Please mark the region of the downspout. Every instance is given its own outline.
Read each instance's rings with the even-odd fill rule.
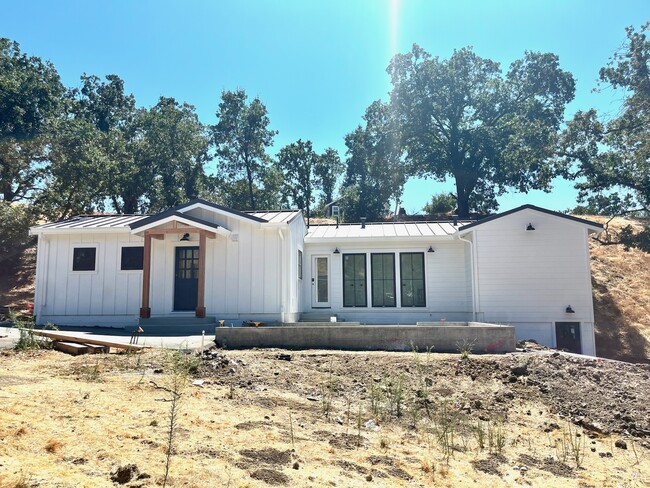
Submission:
[[[473,319],[476,323],[477,319],[477,302],[476,304],[477,296],[476,290],[477,286],[477,277],[475,260],[474,251],[474,243],[467,239],[462,238],[458,232],[456,234],[456,238],[460,240],[469,244],[470,248],[471,269],[472,279],[472,311]]]
[[[281,229],[278,229],[278,234],[280,238],[279,256],[280,282],[280,303],[281,321],[284,325],[285,319],[285,315],[284,292],[285,272],[283,264],[284,238],[283,234]]]

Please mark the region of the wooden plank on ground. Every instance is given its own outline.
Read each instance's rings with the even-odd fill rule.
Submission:
[[[90,336],[76,336],[59,332],[36,330],[32,330],[33,334],[52,339],[82,344],[90,344],[102,346],[106,346],[116,348],[136,351],[148,348],[148,346],[129,344],[113,341],[94,338]]]
[[[54,349],[73,355],[85,354],[89,352],[87,345],[83,344],[62,341],[56,340],[53,344]]]

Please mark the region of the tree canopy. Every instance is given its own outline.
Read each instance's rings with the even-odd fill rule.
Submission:
[[[631,27],[627,29],[627,42],[599,72],[601,86],[623,94],[623,103],[618,116],[606,119],[595,110],[578,112],[563,134],[563,148],[567,164],[578,163],[574,172],[567,171],[566,175],[577,180],[580,201],[587,201],[589,207],[610,215],[637,213],[650,214],[650,41],[647,36],[650,23],[646,23],[638,31]],[[620,242],[628,246],[635,246],[650,251],[650,228],[636,236],[628,226],[614,242]]]
[[[439,180],[451,177],[455,180],[458,215],[467,218],[471,210],[487,211],[497,207],[496,198],[512,187],[523,193],[533,189],[549,190],[554,171],[552,162],[557,150],[557,142],[566,104],[573,99],[575,86],[572,75],[560,69],[558,56],[548,53],[526,52],[524,58],[513,62],[504,76],[498,63],[478,56],[470,47],[455,51],[448,60],[434,57],[415,44],[410,53],[395,55],[388,68],[392,83],[391,105],[399,122],[406,159],[415,175],[432,177]]]

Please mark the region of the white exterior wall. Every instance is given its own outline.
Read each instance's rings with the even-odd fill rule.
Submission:
[[[378,242],[348,242],[306,243],[302,297],[305,312],[334,313],[344,320],[383,324],[413,324],[418,321],[465,321],[472,320],[471,285],[471,274],[467,244],[457,240],[409,242],[408,240],[378,240]],[[399,252],[424,252],[426,307],[401,307]],[[396,277],[396,307],[371,307],[371,281],[372,277],[370,254],[375,253],[395,253]],[[367,307],[343,307],[343,256],[347,253],[366,253],[366,273]],[[328,256],[330,267],[330,308],[314,308],[312,304],[313,284],[312,286],[314,256]],[[429,245],[433,245],[435,253],[427,253]],[[340,250],[340,254],[334,254],[335,247]]]
[[[136,324],[139,312],[142,289],[142,271],[120,271],[121,246],[143,245],[143,239],[126,232],[107,232],[85,233],[79,232],[74,234],[51,234],[39,236],[36,281],[35,312],[38,324],[50,323],[72,325],[80,324],[93,325]],[[73,247],[96,247],[96,271],[72,271]]]
[[[593,326],[594,320],[588,245],[587,240],[588,229],[582,224],[532,210],[527,209],[482,224],[471,230],[476,249],[477,263],[478,318],[483,321],[516,325],[517,339],[532,339],[555,348],[555,322],[580,322],[583,354],[595,354],[595,347]],[[569,304],[576,311],[569,315],[564,311]],[[535,231],[525,231],[530,222],[535,227]]]

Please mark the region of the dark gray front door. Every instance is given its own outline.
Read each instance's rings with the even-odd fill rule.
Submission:
[[[556,322],[555,326],[556,328],[556,346],[558,350],[564,350],[576,353],[581,353],[580,322]]]
[[[175,256],[175,272],[174,295],[174,311],[186,311],[195,310],[197,306],[198,292],[199,247],[176,247]]]

